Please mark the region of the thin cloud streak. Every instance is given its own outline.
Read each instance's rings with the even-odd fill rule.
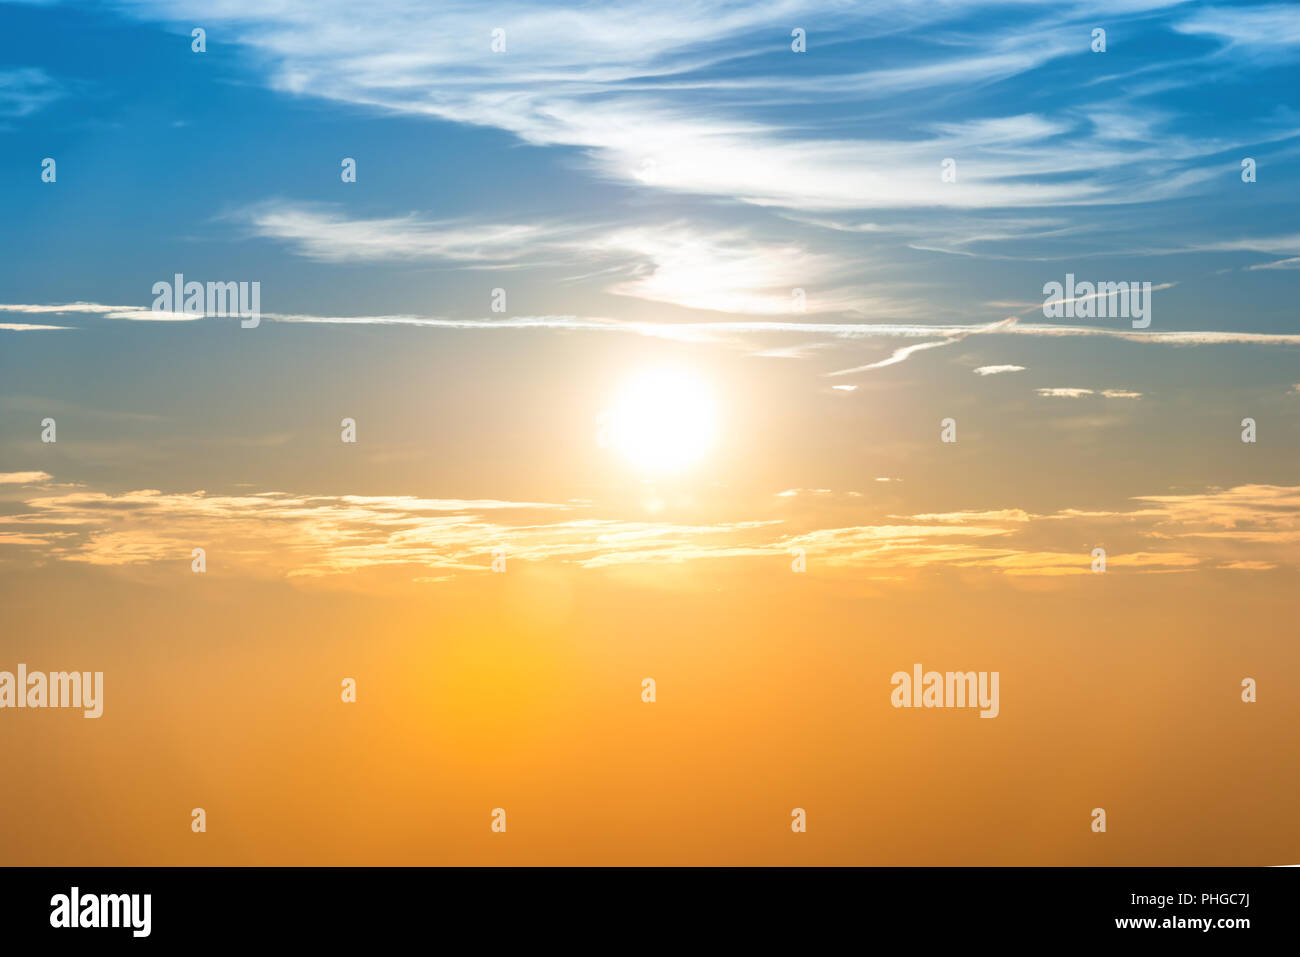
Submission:
[[[943,341],[925,344],[926,349],[951,344],[969,336],[1104,337],[1142,344],[1184,346],[1229,345],[1300,346],[1300,334],[1204,330],[1166,330],[1160,331],[1023,323],[1016,316],[978,325],[837,322],[784,320],[727,320],[696,322],[660,322],[568,315],[513,316],[466,318],[407,315],[383,315],[338,317],[263,312],[262,320],[295,324],[346,325],[399,325],[432,329],[499,332],[536,330],[614,332],[684,342],[730,343],[740,336],[789,335],[823,335],[834,341],[849,342],[882,338],[943,337]],[[153,313],[148,307],[110,306],[90,302],[59,305],[0,304],[0,312],[37,312],[70,315],[83,314],[111,320],[144,321],[159,318],[198,321],[204,317],[169,313]],[[833,376],[880,367],[879,362],[827,374]],[[905,347],[907,357],[917,350],[913,347]]]

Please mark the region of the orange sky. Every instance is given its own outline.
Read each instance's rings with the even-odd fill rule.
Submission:
[[[1300,255],[1295,5],[1118,3],[727,4],[506,2],[485,23],[482,3],[138,2],[0,5],[0,196],[0,688],[8,671],[103,672],[103,716],[53,708],[0,708],[0,864],[1276,864],[1300,862],[1300,644],[1300,333],[1296,310]],[[892,707],[891,675],[913,670],[999,675],[999,710]],[[212,314],[217,287],[257,289],[257,315]],[[1121,282],[1142,292],[1142,317],[1099,309]]]
[[[578,378],[533,365],[546,384],[526,398],[502,368],[508,358],[477,353],[481,390],[449,389],[460,353],[426,354],[427,401],[411,406],[415,379],[366,392],[385,356],[329,379],[324,398],[231,409],[219,381],[193,383],[181,408],[141,417],[106,383],[100,402],[60,407],[57,443],[7,417],[13,470],[0,483],[0,592],[6,611],[0,669],[104,671],[104,717],[57,710],[6,710],[13,773],[0,782],[0,812],[14,822],[6,863],[404,863],[1271,864],[1297,859],[1300,836],[1289,801],[1296,785],[1295,546],[1300,500],[1271,416],[1267,442],[1247,447],[1204,389],[1094,405],[1105,415],[1079,422],[1077,399],[1039,398],[968,374],[965,400],[934,398],[929,379],[896,368],[857,393],[810,392],[797,369],[737,358],[700,363],[688,345],[633,355],[574,344],[566,360],[594,371]],[[694,463],[650,476],[601,441],[599,422],[625,380],[665,359],[692,370],[717,401],[718,435]],[[1000,672],[1000,714],[890,707],[890,675],[919,663],[927,669]],[[140,389],[164,391],[165,365],[138,369]],[[942,409],[959,419],[957,444],[938,441]],[[343,445],[337,423],[345,412],[357,417],[359,442]],[[1107,833],[1090,832],[1092,808],[1107,809]],[[791,809],[807,810],[808,833],[790,831]],[[1258,681],[1258,702],[1240,701],[1242,678]],[[207,833],[190,832],[193,807],[208,812]],[[490,831],[490,811],[507,809],[507,833]],[[357,679],[357,703],[339,700],[345,677]],[[643,678],[657,680],[658,701],[641,702]],[[1107,549],[1106,574],[1092,573],[1094,547]],[[192,572],[192,548],[206,549],[207,572]],[[506,572],[491,571],[493,549],[505,548]],[[1177,425],[1195,396],[1195,423]]]
[[[1291,599],[1239,576],[1091,576],[1053,582],[934,573],[904,585],[717,561],[636,582],[606,570],[526,565],[399,597],[186,575],[169,584],[133,581],[94,567],[7,576],[6,662],[21,652],[30,668],[89,667],[106,672],[105,716],[93,722],[72,711],[9,711],[12,768],[0,792],[6,819],[24,821],[7,846],[7,863],[429,864],[433,863],[1284,864],[1300,849],[1290,798],[1296,786],[1297,653],[1287,631]],[[1002,713],[989,722],[972,711],[891,709],[889,674],[916,661],[939,669],[999,670]],[[1239,676],[1258,679],[1259,703],[1239,702]],[[339,701],[340,677],[357,678],[357,704]],[[207,809],[208,833],[190,833],[190,808]],[[1091,834],[1089,812],[1105,806],[1109,832]],[[792,808],[808,810],[808,834],[789,831]],[[489,831],[489,812],[506,808],[507,834]],[[641,703],[640,681],[657,679],[658,702]],[[14,638],[40,632],[39,647]]]

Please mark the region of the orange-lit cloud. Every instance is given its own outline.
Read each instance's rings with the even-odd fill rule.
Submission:
[[[926,567],[975,568],[1012,575],[1074,575],[1091,571],[1090,543],[1107,544],[1109,567],[1146,571],[1215,567],[1264,571],[1293,561],[1289,551],[1300,538],[1300,488],[1256,485],[1192,494],[1137,497],[1137,507],[1108,510],[1062,509],[1037,515],[1018,508],[875,516],[864,524],[823,526],[817,511],[829,499],[857,502],[826,489],[791,490],[773,495],[782,505],[781,516],[698,524],[629,520],[588,501],[530,502],[417,498],[412,496],[303,496],[277,492],[237,495],[140,490],[114,494],[88,491],[22,496],[0,520],[0,544],[32,549],[53,560],[100,566],[139,566],[168,561],[189,562],[193,548],[207,549],[213,567],[256,577],[319,578],[386,566],[412,581],[438,581],[460,573],[487,571],[497,548],[517,562],[557,562],[590,569],[712,560],[783,560],[798,548],[821,568],[921,569]]]

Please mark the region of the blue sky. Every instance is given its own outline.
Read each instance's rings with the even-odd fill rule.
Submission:
[[[152,456],[180,488],[248,481],[382,483],[373,469],[297,473],[283,460],[166,458],[149,436],[191,437],[196,416],[218,446],[291,441],[332,400],[392,429],[384,455],[456,462],[458,495],[477,497],[485,470],[499,495],[537,496],[510,466],[577,422],[583,436],[616,384],[652,358],[699,363],[731,392],[731,436],[778,429],[769,475],[744,474],[765,496],[789,487],[860,481],[862,474],[899,475],[940,416],[965,408],[998,454],[972,460],[972,496],[996,504],[1008,460],[1052,470],[1032,492],[1046,505],[1097,494],[1087,476],[1100,441],[1122,462],[1108,496],[1286,477],[1300,383],[1295,295],[1300,255],[1297,77],[1300,31],[1292,5],[1153,3],[507,4],[231,3],[0,4],[0,176],[6,184],[0,296],[8,458],[45,454],[21,418],[55,407],[119,416],[96,427],[139,448],[76,463],[89,476],[137,488]],[[260,281],[264,322],[254,331],[225,319],[154,323],[152,285],[180,271],[193,281]],[[1152,283],[1153,324],[1139,333],[1124,320],[1045,320],[1042,287],[1071,273],[1085,279]],[[1268,416],[1272,443],[1249,462],[1208,452],[1189,439],[1204,427],[1230,438],[1246,413]],[[551,470],[551,499],[586,493],[590,452],[573,437]],[[1034,451],[1044,429],[1061,430],[1074,451],[1045,459]],[[806,422],[842,421],[851,452]],[[890,434],[858,450],[863,421]],[[511,386],[465,407],[485,381]],[[358,160],[358,182],[341,182],[342,158]],[[57,183],[41,182],[42,158],[57,159]],[[206,29],[207,52],[191,52],[193,28]],[[489,311],[494,288],[508,291],[506,311]],[[1257,161],[1257,182],[1241,181],[1244,157]],[[806,31],[807,52],[792,51],[792,30]],[[1106,52],[1092,51],[1094,29],[1106,30]],[[956,160],[956,182],[940,179],[946,158]],[[490,49],[495,28],[505,29],[505,52]]]
[[[1296,14],[1282,4],[1115,3],[1111,4],[931,4],[577,5],[422,5],[325,9],[319,4],[194,4],[4,4],[2,124],[7,219],[30,227],[6,232],[10,303],[147,304],[150,283],[179,269],[199,278],[260,276],[268,313],[483,316],[490,287],[509,285],[520,312],[682,320],[788,312],[789,287],[806,288],[810,313],[879,322],[991,322],[1009,313],[1000,304],[1041,302],[1041,285],[1066,273],[1179,284],[1159,296],[1157,328],[1287,331],[1300,233],[1293,183],[1297,167]],[[56,189],[38,180],[43,156],[60,163]],[[208,30],[208,52],[191,53],[188,35],[194,25]],[[1257,183],[1241,183],[1239,162],[1248,155],[1260,164]],[[358,183],[339,182],[341,157],[358,159]],[[807,30],[808,53],[790,51],[792,28]],[[939,163],[956,159],[957,183],[940,183]],[[506,53],[490,52],[493,27],[506,29]],[[1091,30],[1106,29],[1107,52],[1091,52]]]

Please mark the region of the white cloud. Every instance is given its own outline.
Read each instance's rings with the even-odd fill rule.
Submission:
[[[1087,388],[1069,387],[1038,388],[1036,392],[1039,396],[1061,398],[1079,398],[1092,395],[1099,395],[1106,398],[1134,399],[1142,397],[1143,393],[1120,389],[1107,389],[1099,391]]]
[[[1174,29],[1185,34],[1209,35],[1224,39],[1232,46],[1258,51],[1265,51],[1300,46],[1300,14],[1294,4],[1264,4],[1252,6],[1210,7],[1197,10],[1188,17],[1174,24]]]
[[[349,218],[325,208],[269,203],[249,209],[245,214],[257,236],[289,242],[301,256],[323,262],[349,262],[423,260],[442,260],[463,263],[488,263],[499,267],[535,257],[538,251],[569,247],[574,230],[555,224],[503,224],[424,220],[414,215],[367,219]]]
[[[60,97],[62,93],[60,85],[43,70],[38,68],[0,70],[0,117],[19,118],[35,113]]]
[[[137,309],[133,306],[118,306],[78,301],[73,303],[61,304],[0,304],[0,311],[25,314],[108,314]]]
[[[323,208],[268,202],[243,213],[256,235],[289,243],[300,255],[323,262],[438,261],[497,268],[544,265],[586,270],[589,275],[606,278],[605,292],[692,308],[740,314],[771,315],[792,313],[794,287],[813,289],[806,302],[805,312],[855,312],[861,315],[920,318],[925,312],[916,301],[850,282],[854,261],[815,251],[793,241],[773,242],[754,237],[738,228],[712,230],[682,223],[615,227],[600,224],[578,227],[562,223],[516,224],[426,220],[414,215],[374,219],[353,219]]]
[[[1189,165],[1235,144],[1191,138],[1164,124],[1146,145],[1099,136],[1086,118],[1021,114],[918,126],[908,135],[868,138],[844,135],[804,114],[797,123],[772,120],[771,109],[794,100],[858,104],[1007,79],[1079,51],[1097,16],[1161,8],[1164,0],[1056,6],[1042,18],[1028,5],[1014,27],[994,21],[981,30],[956,28],[985,2],[900,5],[887,2],[660,3],[655,0],[617,0],[600,4],[497,3],[489,11],[469,0],[445,0],[434,7],[414,0],[358,5],[346,0],[227,0],[220,4],[142,0],[131,7],[143,16],[219,25],[230,42],[241,43],[265,60],[271,85],[289,92],[507,130],[534,145],[577,147],[607,177],[657,188],[811,211],[871,207],[1017,207],[1147,200],[1186,193],[1214,174]],[[908,66],[855,71],[800,71],[788,49],[790,24],[807,24],[811,44],[912,36],[918,41]],[[959,157],[958,183],[940,182],[938,160]],[[507,52],[490,53],[490,30],[506,29]],[[757,66],[756,51],[785,51],[785,60]],[[1218,20],[1186,21],[1187,29],[1218,29]],[[714,96],[694,95],[705,86]]]
[[[1231,345],[1287,346],[1300,345],[1300,334],[1205,331],[1134,331],[1113,328],[1021,323],[1014,317],[979,325],[871,322],[845,322],[755,319],[680,322],[629,320],[590,316],[552,315],[467,318],[407,315],[321,316],[302,314],[262,313],[263,321],[331,325],[398,325],[439,330],[478,330],[500,333],[523,330],[615,332],[683,342],[733,343],[750,337],[782,335],[820,336],[831,342],[852,343],[878,339],[943,337],[941,341],[923,344],[928,348],[951,344],[971,335],[1006,335],[1040,337],[1109,337],[1142,344],[1186,346]],[[0,304],[0,312],[37,312],[70,315],[84,314],[106,319],[135,321],[174,317],[169,313],[154,313],[147,307],[115,306],[85,302],[60,305]],[[829,375],[847,374],[881,366],[875,362]],[[901,362],[894,354],[885,364]]]
[[[1037,394],[1044,397],[1073,398],[1077,398],[1095,394],[1093,389],[1071,387],[1052,387],[1048,388],[1040,388],[1036,390]]]
[[[1270,269],[1296,269],[1300,268],[1300,257],[1294,257],[1262,264],[1252,265],[1246,268],[1251,271]]]

